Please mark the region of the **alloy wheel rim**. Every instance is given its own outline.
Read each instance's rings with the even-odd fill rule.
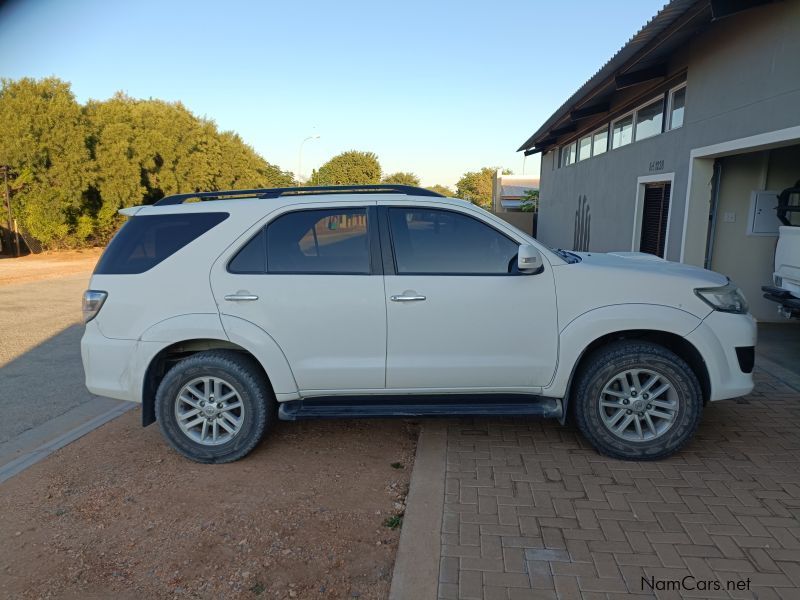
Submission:
[[[177,423],[181,431],[191,440],[204,446],[216,446],[228,442],[240,432],[244,421],[245,411],[244,405],[239,394],[232,384],[220,377],[198,377],[185,384],[176,396],[174,410]]]
[[[666,376],[653,370],[636,368],[620,372],[611,377],[604,386],[601,392],[599,402],[599,411],[601,419],[606,428],[616,437],[631,442],[648,442],[663,436],[673,425],[676,419],[679,407],[679,397],[674,385]]]

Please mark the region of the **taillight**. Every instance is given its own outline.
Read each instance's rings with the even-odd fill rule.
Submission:
[[[84,324],[93,319],[98,313],[102,307],[108,295],[106,291],[86,290],[83,295],[82,308]]]

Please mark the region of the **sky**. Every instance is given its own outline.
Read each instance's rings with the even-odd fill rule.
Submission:
[[[539,175],[539,155],[524,158],[516,149],[663,6],[665,0],[545,1],[534,0],[365,2],[308,0],[300,1],[114,0],[13,0],[0,3],[0,78],[56,76],[71,83],[77,100],[106,99],[119,90],[133,97],[180,101],[195,114],[214,120],[221,130],[234,130],[269,162],[304,176],[339,152],[352,149],[376,152],[385,172],[410,171],[420,176],[423,185],[444,184],[452,187],[463,173],[494,165],[529,175]]]

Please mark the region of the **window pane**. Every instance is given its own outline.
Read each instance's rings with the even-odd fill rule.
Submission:
[[[591,155],[591,144],[592,140],[591,135],[580,140],[578,144],[578,161],[583,160],[589,158]]]
[[[344,274],[368,274],[370,270],[366,209],[352,209],[313,210],[292,212],[278,218],[267,226],[267,270],[271,273],[321,273]]]
[[[607,151],[608,133],[607,129],[600,132],[594,134],[593,139],[593,155],[598,155],[603,153]]]
[[[648,138],[661,133],[663,120],[663,98],[641,109],[636,114],[636,140],[640,140]]]
[[[449,211],[405,208],[389,208],[390,226],[398,274],[424,273],[451,274],[507,274],[513,269],[518,249],[518,244],[492,228],[474,218]]]
[[[245,274],[257,274],[266,272],[266,249],[265,230],[262,230],[245,244],[230,262],[228,266],[228,271],[232,273]]]
[[[670,129],[680,128],[683,125],[685,104],[686,88],[685,86],[672,94]]]
[[[145,272],[168,258],[227,218],[229,213],[187,213],[179,214],[136,216],[130,218],[114,237],[104,252],[95,269],[94,274],[136,274]]]
[[[612,148],[617,148],[628,144],[632,142],[633,124],[633,116],[631,115],[615,122],[613,126],[612,137]]]
[[[567,166],[576,162],[576,145],[577,144],[573,143],[568,146],[562,147],[561,152],[561,167]]]

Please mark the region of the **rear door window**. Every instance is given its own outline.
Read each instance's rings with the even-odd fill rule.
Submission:
[[[332,209],[296,211],[285,214],[272,221],[267,227],[266,242],[267,271],[271,273],[298,274],[370,274],[370,259],[367,208]]]
[[[262,229],[243,246],[230,262],[228,266],[228,271],[235,274],[263,274],[266,270],[266,236],[265,229]]]
[[[116,234],[104,252],[95,269],[94,274],[139,274],[147,271],[168,258],[229,217],[229,213],[215,212],[213,213],[195,213],[133,216]]]

